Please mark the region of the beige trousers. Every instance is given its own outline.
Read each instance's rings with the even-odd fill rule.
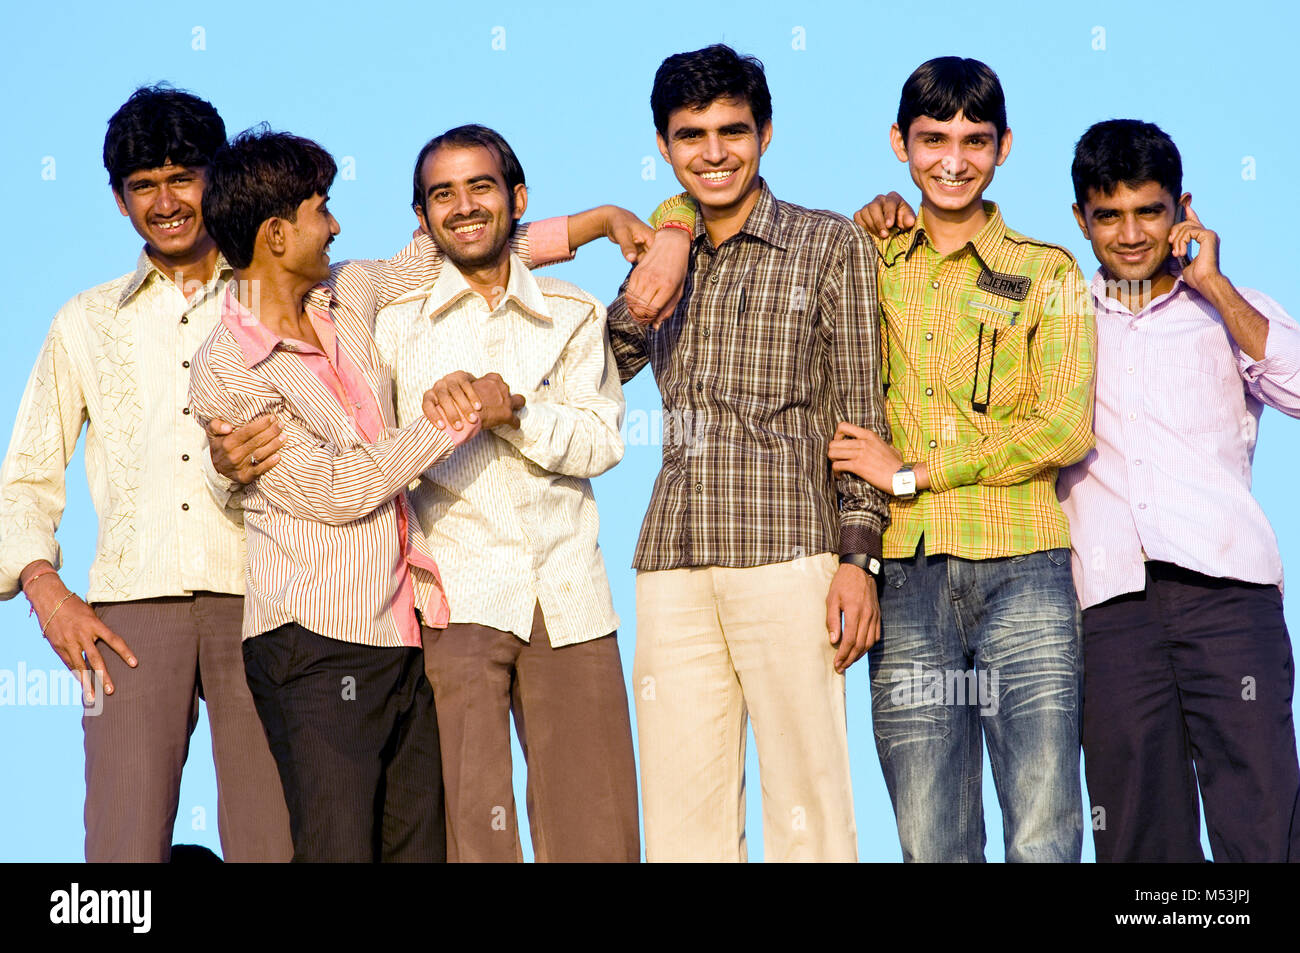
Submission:
[[[765,857],[773,861],[856,861],[857,844],[847,743],[844,677],[833,670],[834,651],[825,626],[825,600],[839,559],[828,553],[752,568],[700,567],[637,574],[637,631],[634,673],[647,861],[742,861],[746,860],[744,772],[747,716],[753,719],[763,797]]]

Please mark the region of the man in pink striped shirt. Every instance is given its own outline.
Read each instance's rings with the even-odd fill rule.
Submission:
[[[264,414],[277,414],[283,435],[278,464],[246,489],[243,500],[248,556],[243,652],[249,685],[278,766],[289,810],[295,861],[445,860],[445,841],[436,714],[422,666],[421,626],[446,626],[448,610],[438,571],[405,497],[406,486],[483,426],[509,422],[517,408],[504,388],[490,379],[475,383],[480,418],[462,432],[443,432],[424,416],[404,429],[394,427],[389,375],[380,367],[370,327],[382,299],[401,292],[403,275],[418,283],[430,277],[413,261],[389,270],[379,263],[348,263],[331,276],[328,248],[340,228],[326,205],[336,166],[317,144],[283,133],[243,133],[214,157],[202,203],[209,231],[234,268],[220,323],[192,361],[191,407],[201,422],[218,417],[238,426]],[[432,247],[423,237],[408,252],[417,258]]]
[[[1133,120],[1112,120],[1092,126],[1078,142],[1072,168],[1077,220],[1102,266],[1092,283],[1098,330],[1094,451],[1059,476],[1058,493],[1070,524],[1076,587],[1083,607],[1084,657],[1083,747],[1098,861],[1201,861],[1197,782],[1215,861],[1300,861],[1300,780],[1292,715],[1293,660],[1282,607],[1282,568],[1274,532],[1251,492],[1251,463],[1263,404],[1300,418],[1300,329],[1275,301],[1250,289],[1237,290],[1218,268],[1219,237],[1200,222],[1181,186],[1181,160],[1175,144],[1157,126]]]

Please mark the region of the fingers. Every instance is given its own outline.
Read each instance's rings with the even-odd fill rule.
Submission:
[[[850,438],[859,439],[867,439],[871,436],[875,435],[873,431],[863,427],[855,425],[846,421],[841,421],[837,426],[834,437],[834,439],[840,439],[846,436]]]
[[[448,426],[458,430],[463,429],[466,422],[472,423],[478,420],[478,411],[482,409],[482,403],[474,387],[475,378],[467,372],[458,371],[441,378],[425,395],[425,412],[435,425],[445,430]],[[430,409],[430,394],[434,405]]]
[[[210,436],[223,436],[231,433],[233,429],[229,423],[219,418],[212,418],[208,424],[207,429]]]
[[[864,442],[857,439],[844,438],[833,440],[829,443],[827,453],[828,458],[834,461],[844,461],[853,459],[865,449]]]
[[[833,585],[827,599],[827,606],[826,623],[830,644],[839,645],[842,637],[841,622],[841,596]]]

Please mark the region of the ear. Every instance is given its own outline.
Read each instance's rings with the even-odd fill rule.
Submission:
[[[891,127],[889,133],[891,146],[895,154],[899,161],[904,162],[908,162],[907,144],[898,124],[894,123]]]
[[[264,221],[258,229],[257,238],[254,244],[255,250],[258,245],[264,245],[273,255],[278,257],[284,253],[287,243],[287,224],[285,220],[277,217],[271,217]]]
[[[998,152],[998,157],[995,165],[999,166],[1004,163],[1011,149],[1013,139],[1012,130],[1008,127],[999,139]]]
[[[123,198],[122,193],[116,188],[112,189],[115,200],[120,212],[123,216],[129,216],[129,212]]]
[[[764,125],[759,134],[760,148],[760,156],[765,153],[771,141],[773,129],[770,118]]]
[[[1178,204],[1182,206],[1185,213],[1190,206],[1192,201],[1192,194],[1189,192],[1184,192],[1182,196],[1178,200]]]
[[[1074,203],[1071,207],[1077,223],[1080,228],[1083,235],[1086,239],[1091,240],[1084,213],[1078,204]]]
[[[526,185],[522,183],[515,186],[513,194],[514,204],[512,217],[516,221],[521,220],[526,211],[528,198]]]
[[[420,229],[426,234],[432,236],[432,232],[427,221],[423,207],[417,204],[414,208],[414,212],[420,225]]]
[[[667,142],[662,134],[656,132],[656,137],[658,148],[663,159],[671,164]]]

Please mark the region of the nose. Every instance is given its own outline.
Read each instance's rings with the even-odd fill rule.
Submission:
[[[462,215],[468,215],[474,212],[476,207],[472,194],[469,190],[461,190],[456,195],[454,204],[456,213]]]
[[[703,154],[703,158],[707,161],[714,164],[721,163],[726,157],[726,152],[721,137],[715,132],[710,132],[706,138]]]
[[[180,208],[180,204],[176,197],[173,193],[171,187],[167,183],[163,183],[159,189],[158,196],[154,204],[154,209],[155,213],[161,216],[166,216],[171,214]]]
[[[339,223],[332,213],[329,216],[329,221],[330,231],[333,236],[336,236],[341,233],[341,227]]]
[[[1124,244],[1133,245],[1141,244],[1144,237],[1143,233],[1135,216],[1124,216],[1120,226],[1119,241]]]

